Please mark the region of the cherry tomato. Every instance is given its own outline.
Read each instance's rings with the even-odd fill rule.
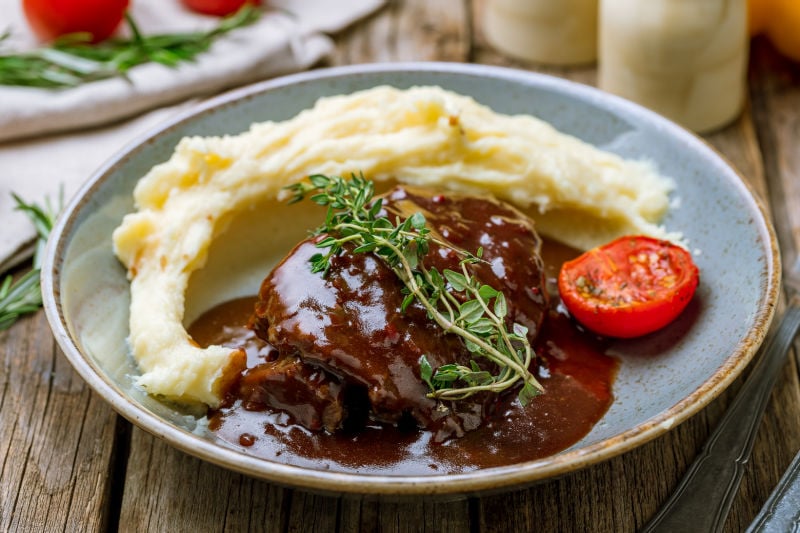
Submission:
[[[693,296],[699,281],[699,272],[688,251],[672,243],[643,236],[626,236],[591,250],[563,265],[558,278],[558,286],[562,300],[573,317],[588,329],[605,336],[624,338],[637,337],[658,330],[673,321],[684,309]]]
[[[219,16],[224,16],[234,13],[247,3],[254,5],[260,5],[261,0],[183,0],[183,3],[189,8],[194,11],[205,14]]]
[[[23,9],[29,24],[36,35],[42,40],[49,41],[66,34],[83,32],[92,34],[92,42],[102,41],[112,35],[122,20],[128,5],[128,0],[23,0]]]

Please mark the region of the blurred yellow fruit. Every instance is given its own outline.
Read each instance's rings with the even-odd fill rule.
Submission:
[[[770,18],[770,11],[773,0],[747,0],[748,10],[748,28],[750,36],[755,36],[764,32],[767,28],[768,22]]]
[[[766,30],[770,40],[780,53],[796,61],[800,61],[800,0],[769,0],[770,4],[769,15]]]

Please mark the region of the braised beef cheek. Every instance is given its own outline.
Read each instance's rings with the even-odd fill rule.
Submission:
[[[286,403],[309,397],[308,405],[320,411],[317,416],[295,416],[297,422],[311,429],[339,429],[350,419],[365,414],[373,420],[398,425],[408,424],[431,430],[437,442],[480,427],[497,398],[485,393],[463,401],[441,404],[427,397],[428,388],[419,377],[419,359],[424,353],[434,368],[453,361],[468,365],[471,358],[459,337],[448,335],[426,315],[424,308],[416,302],[401,313],[402,284],[394,273],[372,254],[342,254],[332,259],[328,274],[311,273],[309,259],[319,251],[312,237],[302,242],[263,280],[251,325],[259,336],[274,346],[280,354],[273,371],[265,371],[261,398],[274,408],[285,409]],[[387,216],[404,218],[422,211],[436,237],[456,247],[474,252],[482,247],[485,262],[473,268],[479,280],[504,292],[508,300],[509,319],[528,326],[532,344],[547,310],[544,272],[539,254],[541,242],[530,220],[511,206],[490,198],[453,195],[435,195],[421,190],[397,187],[383,198]],[[432,244],[424,263],[430,268],[459,270],[459,256],[451,250]],[[251,395],[259,394],[258,380],[244,376]],[[275,386],[276,375],[289,368],[292,377]],[[324,389],[317,382],[324,378]],[[316,421],[306,425],[303,419]]]

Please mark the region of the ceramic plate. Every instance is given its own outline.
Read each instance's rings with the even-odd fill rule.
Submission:
[[[170,122],[114,157],[90,179],[71,202],[52,235],[43,269],[43,289],[47,314],[57,340],[80,375],[124,417],[180,449],[222,466],[279,483],[325,491],[387,494],[470,493],[528,483],[564,473],[613,457],[661,435],[705,406],[736,378],[757,350],[770,323],[779,288],[780,267],[775,238],[764,212],[736,171],[697,137],[668,121],[633,104],[585,86],[542,75],[487,66],[425,63],[358,66],[314,71],[270,81],[210,101]],[[124,270],[112,253],[111,233],[132,209],[133,186],[154,164],[167,160],[179,139],[187,135],[212,135],[243,132],[254,121],[287,119],[310,106],[321,96],[347,93],[383,84],[404,88],[416,85],[436,85],[471,96],[501,113],[530,113],[585,141],[628,158],[647,159],[677,182],[676,203],[662,223],[687,237],[701,272],[701,287],[687,311],[671,326],[644,339],[615,343],[610,351],[622,361],[614,387],[615,400],[603,418],[582,440],[563,452],[532,462],[451,475],[365,475],[317,470],[254,457],[213,437],[197,417],[148,397],[131,384],[136,371],[126,347],[129,294]],[[227,285],[210,295],[191,297],[195,314],[217,299],[253,293],[265,270],[233,272]]]

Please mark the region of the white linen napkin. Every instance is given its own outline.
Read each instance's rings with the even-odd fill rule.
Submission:
[[[29,255],[34,233],[26,217],[13,209],[12,191],[29,201],[41,201],[47,194],[55,200],[62,184],[67,199],[98,166],[126,144],[169,116],[191,105],[191,99],[218,93],[226,89],[311,67],[332,51],[333,43],[324,33],[336,32],[381,7],[385,0],[265,0],[268,9],[258,22],[218,38],[207,53],[174,69],[158,64],[144,64],[129,71],[128,79],[114,78],[60,90],[0,86],[0,273]],[[142,32],[148,34],[208,29],[218,24],[218,19],[193,13],[184,8],[179,0],[131,0],[131,11]],[[26,24],[18,0],[0,0],[0,32],[7,28],[12,29],[12,38],[5,48],[22,49],[37,45]]]

